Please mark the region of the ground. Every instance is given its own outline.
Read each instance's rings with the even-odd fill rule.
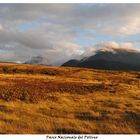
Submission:
[[[78,68],[42,66],[23,64],[0,63],[0,133],[3,134],[78,134],[88,133],[97,134],[139,134],[140,132],[140,72],[131,72],[113,71],[101,70]]]

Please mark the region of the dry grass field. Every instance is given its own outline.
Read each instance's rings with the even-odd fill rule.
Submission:
[[[129,134],[133,133],[136,134],[140,133],[140,72],[127,72],[111,71],[76,68],[56,67],[27,65],[23,64],[1,63],[0,66],[0,133],[3,134],[70,134],[84,133],[105,134]]]

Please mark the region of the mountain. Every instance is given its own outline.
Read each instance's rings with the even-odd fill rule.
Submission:
[[[48,65],[48,63],[47,58],[40,56],[36,56],[34,57],[30,57],[32,58],[24,62],[26,64],[37,64],[44,65]]]
[[[129,50],[117,49],[114,51],[108,51],[98,50],[94,55],[90,56],[85,59],[77,60],[70,60],[62,65],[62,66],[77,67],[94,68],[100,69],[115,70],[134,70],[139,71],[140,69],[140,52],[136,51]]]
[[[71,60],[70,60],[62,65],[63,66],[67,65],[66,66],[68,65],[70,67],[77,67],[77,65],[78,65],[80,61],[73,59]]]

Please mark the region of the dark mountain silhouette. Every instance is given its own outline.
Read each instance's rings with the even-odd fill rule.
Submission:
[[[77,67],[80,61],[74,59],[70,60],[62,65],[65,66],[65,64],[69,66],[70,67]]]
[[[94,68],[100,69],[113,70],[132,70],[139,71],[140,69],[140,53],[136,51],[134,51],[118,49],[119,50],[111,51],[106,51],[98,50],[95,55],[93,55],[84,59],[78,60],[71,60],[63,64],[62,66],[77,67]]]

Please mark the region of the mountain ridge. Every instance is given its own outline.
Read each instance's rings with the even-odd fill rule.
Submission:
[[[114,52],[112,51],[106,51],[98,50],[95,54],[90,56],[85,59],[78,60],[74,59],[68,61],[63,64],[62,66],[77,67],[94,68],[98,69],[115,70],[130,70],[139,71],[140,69],[140,53],[135,51],[132,51],[118,50]]]

